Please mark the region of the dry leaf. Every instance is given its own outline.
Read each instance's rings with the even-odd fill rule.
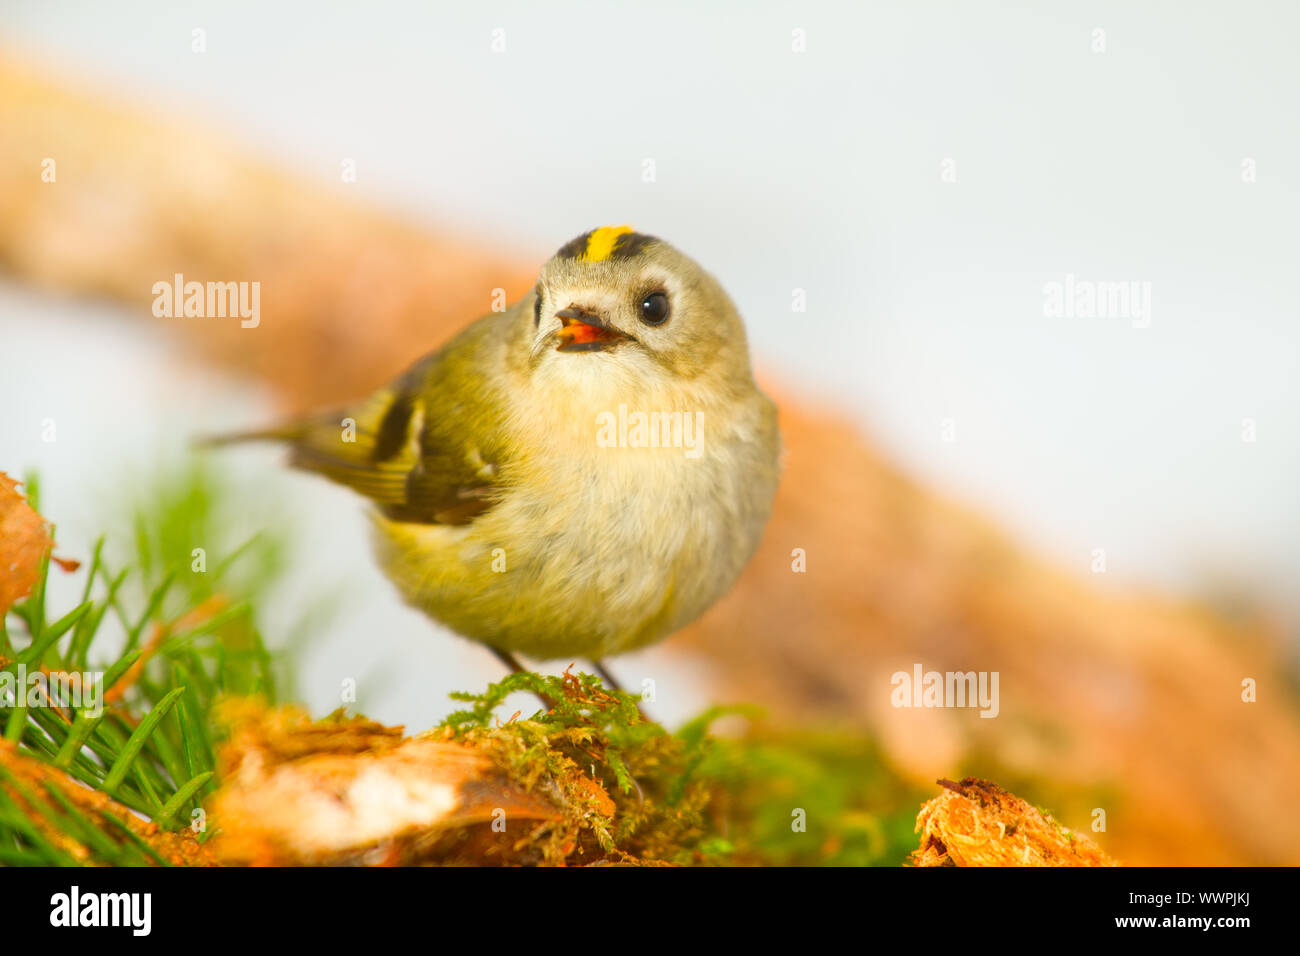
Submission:
[[[19,483],[0,471],[0,616],[6,613],[13,604],[27,596],[39,578],[42,560],[52,547],[53,543],[48,522],[32,508],[18,490]]]

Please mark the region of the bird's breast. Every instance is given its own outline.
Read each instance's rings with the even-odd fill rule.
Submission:
[[[462,634],[501,647],[543,657],[576,656],[597,657],[653,642],[685,625],[715,601],[730,585],[757,545],[776,485],[775,448],[738,429],[709,429],[706,421],[645,417],[613,409],[608,420],[595,420],[590,440],[539,447],[502,470],[504,495],[494,507],[463,528],[400,525],[380,520],[380,550],[386,567],[408,599]]]

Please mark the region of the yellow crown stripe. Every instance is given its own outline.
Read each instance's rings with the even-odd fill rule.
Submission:
[[[622,235],[634,233],[633,227],[626,225],[619,226],[606,226],[592,231],[588,239],[585,251],[582,257],[586,262],[599,262],[609,259],[612,255],[618,240]]]

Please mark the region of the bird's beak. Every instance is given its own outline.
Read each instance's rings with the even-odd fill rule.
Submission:
[[[613,327],[601,316],[577,306],[571,306],[554,313],[562,322],[561,327],[555,334],[560,343],[556,351],[571,352],[604,350],[632,338]]]

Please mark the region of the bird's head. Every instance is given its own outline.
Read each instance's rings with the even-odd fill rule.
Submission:
[[[588,232],[567,243],[543,267],[531,301],[531,358],[534,369],[558,380],[589,381],[599,378],[629,380],[641,386],[666,386],[699,380],[699,384],[751,383],[745,330],[736,308],[717,281],[692,260],[664,241],[634,231],[630,226],[607,226]]]

